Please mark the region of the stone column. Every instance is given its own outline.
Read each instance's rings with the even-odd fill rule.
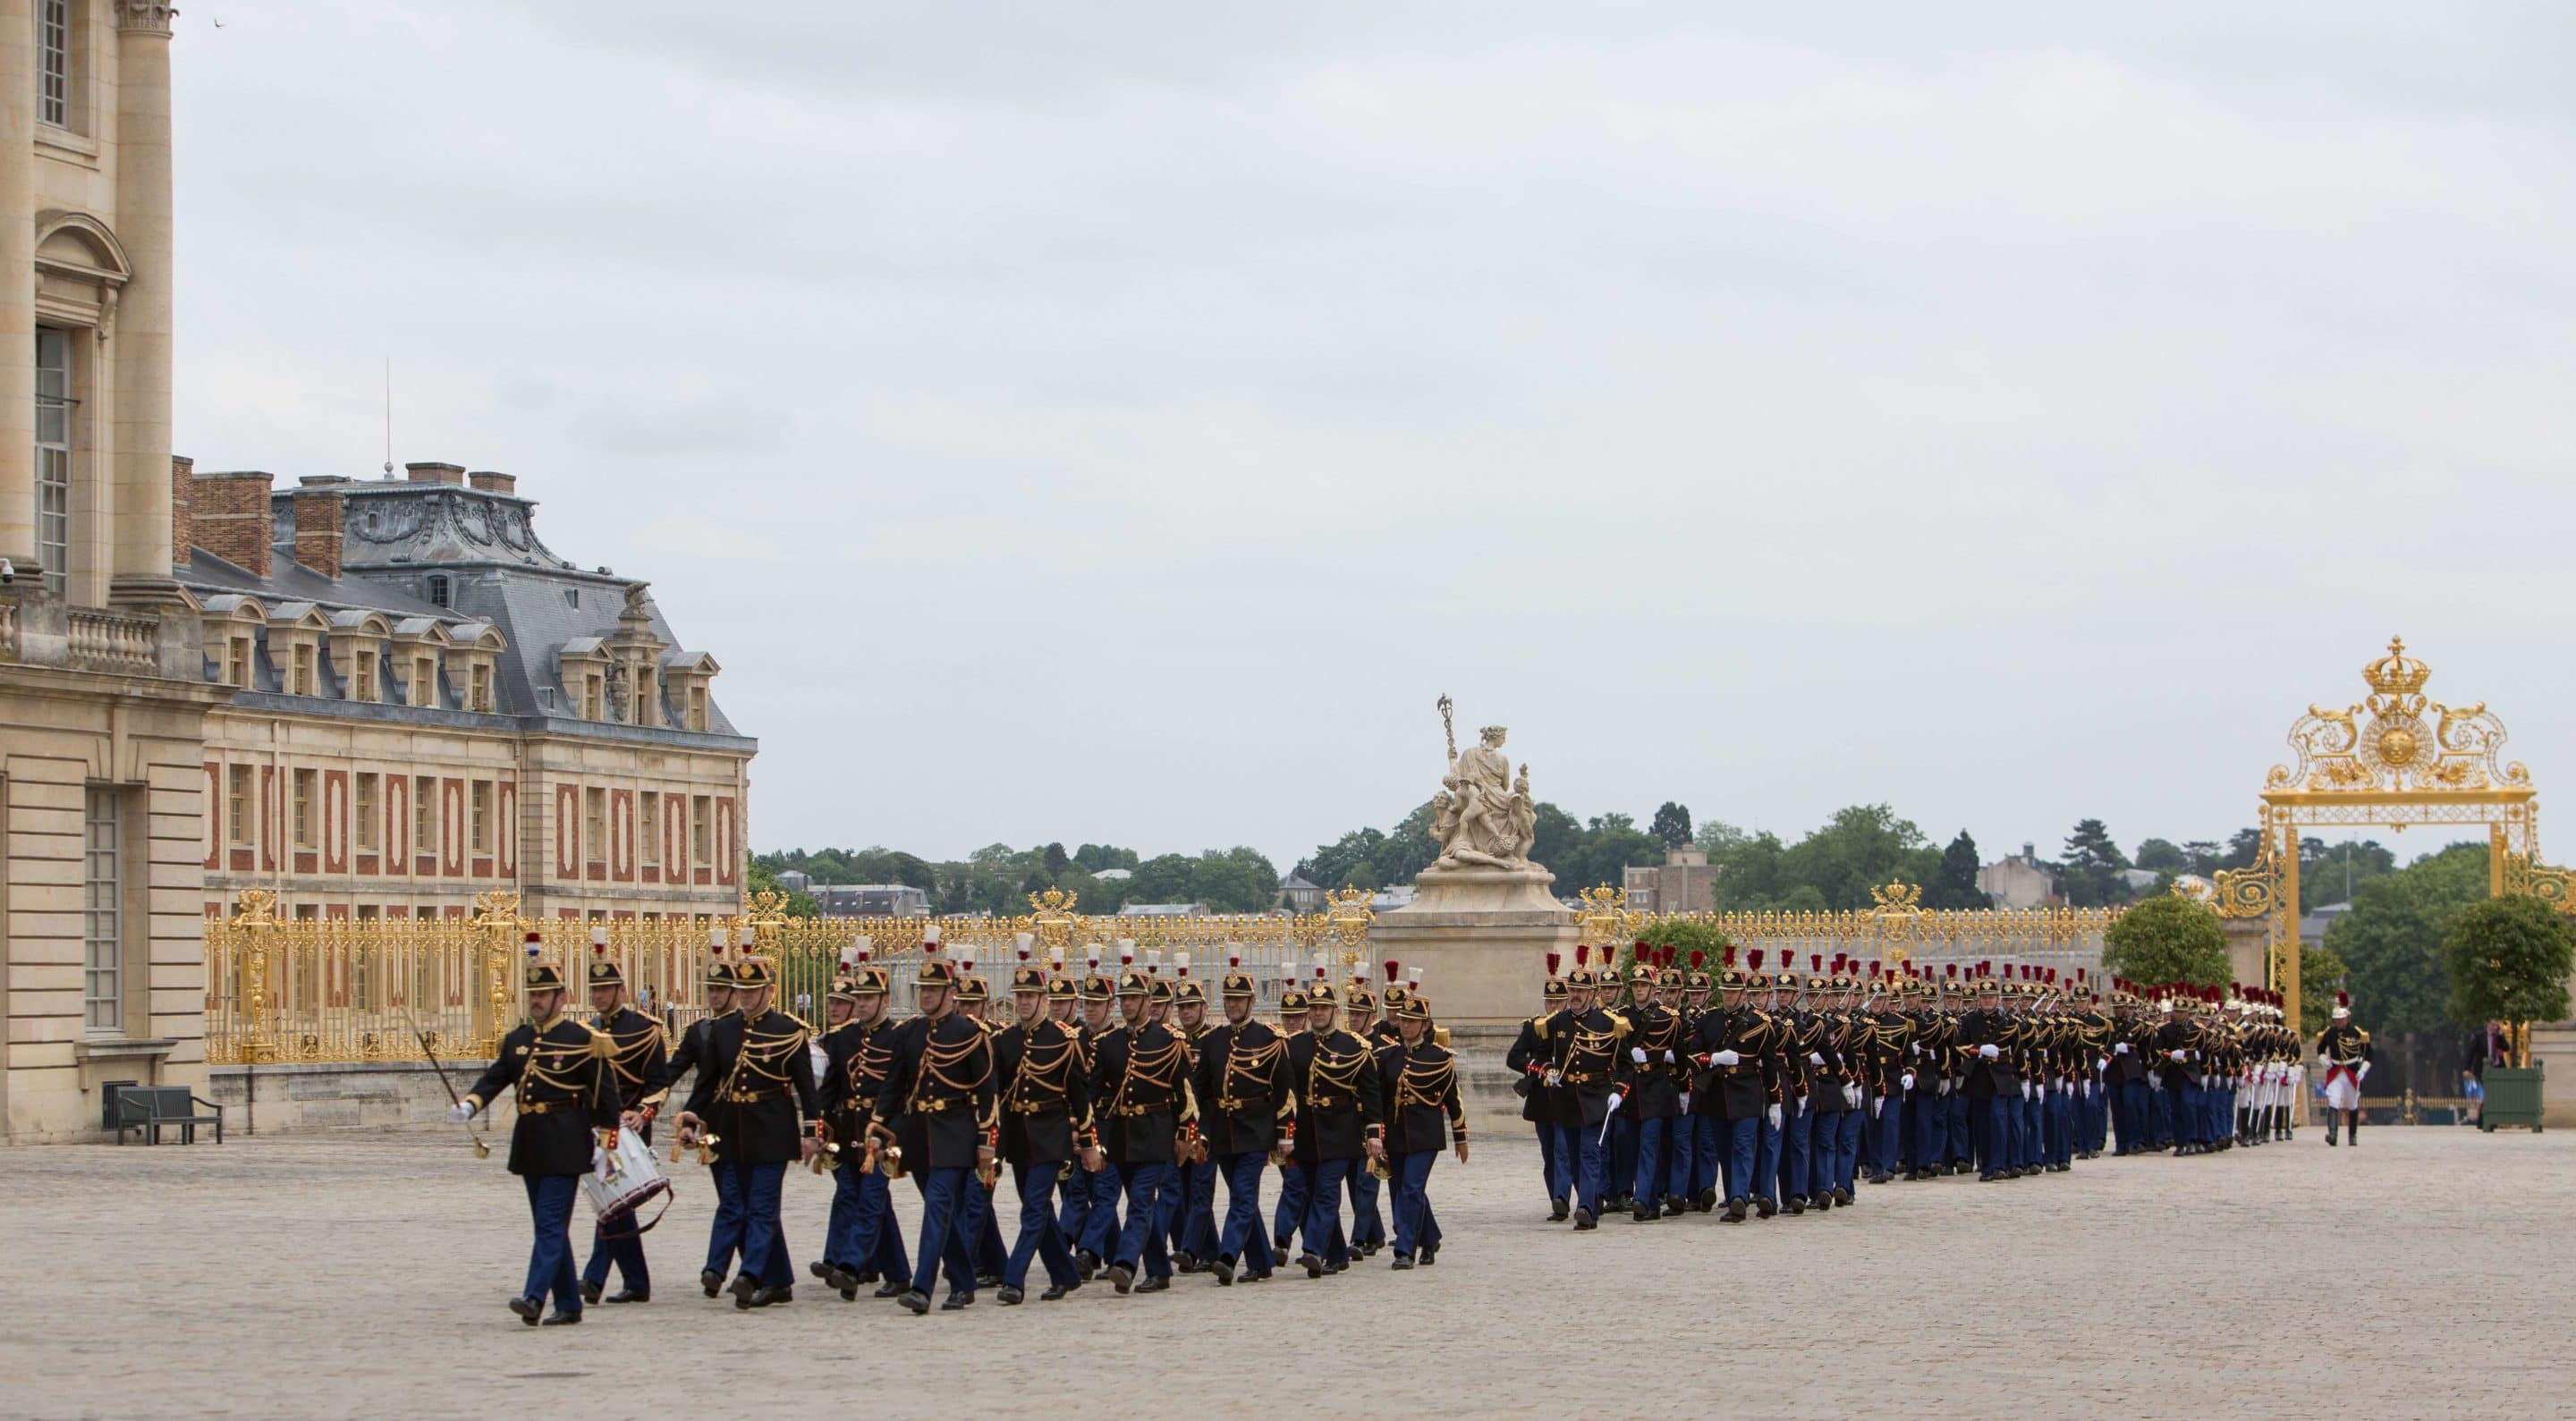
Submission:
[[[115,512],[112,600],[121,604],[176,604],[180,599],[172,578],[171,499],[172,276],[173,266],[171,93],[169,45],[172,5],[155,0],[118,0],[118,109],[115,128],[117,232],[133,271],[117,305],[112,341],[115,372],[113,505]]]
[[[36,578],[35,485],[33,446],[34,374],[33,370],[34,284],[33,266],[35,89],[31,0],[0,0],[0,554],[14,563],[22,580]]]

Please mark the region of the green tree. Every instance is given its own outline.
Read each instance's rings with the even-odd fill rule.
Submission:
[[[1692,817],[1687,807],[1672,801],[1667,801],[1655,811],[1648,830],[1667,849],[1679,848],[1693,843]]]
[[[2215,912],[2204,904],[2169,893],[2131,908],[2106,928],[2103,964],[2106,972],[2150,985],[2179,982],[2202,986],[2220,985],[2230,979],[2230,963],[2224,931]]]
[[[2185,871],[2205,877],[2213,875],[2219,866],[2223,855],[2220,845],[2212,840],[2191,840],[2179,846],[2185,858]]]
[[[2439,950],[2457,913],[2488,896],[2486,845],[2464,842],[2419,859],[2404,869],[2360,886],[2350,911],[2334,919],[2323,940],[2346,964],[2354,1021],[2375,1033],[2391,1036],[2440,1030],[2447,1025],[2450,981]]]
[[[1991,897],[1976,886],[1976,876],[1980,866],[1978,850],[1972,837],[1963,828],[1943,851],[1938,871],[1932,883],[1925,888],[1923,906],[1935,909],[1985,909],[1991,907]]]
[[[2301,951],[2301,1020],[2297,1028],[2306,1036],[2313,1037],[2329,1024],[2334,992],[2343,988],[2348,978],[2348,967],[2332,948],[2321,943],[2313,946],[2303,945]]]
[[[2102,820],[2089,818],[2080,821],[2066,840],[2061,876],[2061,890],[2071,905],[2085,908],[2126,902],[2130,893],[2122,874],[2129,866],[2127,858],[2112,840]]]
[[[2451,984],[2448,1005],[2452,1020],[2467,1026],[2497,1020],[2516,1026],[2535,1021],[2551,1022],[2566,1018],[2570,1009],[2566,981],[2576,962],[2576,937],[2559,911],[2531,896],[2513,894],[2473,903],[2456,914],[2443,942],[2443,955]]]
[[[749,894],[754,895],[764,892],[785,892],[774,869],[755,858],[750,865],[745,879]],[[816,918],[821,916],[819,905],[811,895],[801,891],[787,893],[786,916],[798,918]]]
[[[2161,838],[2149,838],[2141,843],[2135,855],[2134,863],[2137,868],[2156,872],[2179,873],[2192,871],[2190,859],[2183,848]]]
[[[2260,855],[2263,845],[2263,836],[2260,828],[2239,829],[2229,840],[2226,852],[2220,858],[2216,866],[2222,869],[2241,869],[2251,866]]]
[[[2321,906],[2352,901],[2352,895],[2363,884],[2398,871],[2393,852],[2375,841],[2348,842],[2303,860],[2300,885],[2302,913],[2310,912]]]
[[[1140,861],[1137,851],[1104,844],[1083,843],[1074,853],[1073,860],[1087,871],[1096,874],[1107,869],[1134,869]]]

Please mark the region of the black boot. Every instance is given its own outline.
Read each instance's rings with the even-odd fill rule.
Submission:
[[[2356,1148],[2358,1143],[2358,1132],[2360,1120],[2360,1113],[2358,1109],[2348,1112],[2346,1127],[2346,1144]]]
[[[1552,1199],[1549,1221],[1554,1222],[1563,1222],[1569,1217],[1569,1203],[1566,1198],[1561,1196]]]

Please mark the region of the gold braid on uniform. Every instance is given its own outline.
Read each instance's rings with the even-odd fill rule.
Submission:
[[[606,1059],[616,1074],[622,1100],[632,1108],[657,1106],[668,1092],[662,1091],[647,1092],[643,1073],[647,1057],[662,1043],[664,1032],[660,1021],[636,1012],[644,1028],[628,1036],[620,1036],[604,1027],[594,1028],[594,1037],[606,1037],[610,1044]]]
[[[1455,1056],[1445,1054],[1435,1063],[1426,1063],[1409,1051],[1403,1067],[1398,1075],[1393,1106],[1388,1113],[1392,1118],[1408,1107],[1419,1106],[1442,1111],[1449,1116],[1455,1138],[1461,1141],[1467,1140],[1467,1127],[1462,1103],[1453,1110],[1449,1103],[1456,1077]]]
[[[1338,1053],[1331,1048],[1329,1037],[1319,1036],[1310,1062],[1307,1083],[1307,1104],[1315,1109],[1351,1104],[1356,1101],[1360,1076],[1373,1062],[1373,1054],[1364,1046],[1353,1053]]]
[[[747,1022],[741,1048],[718,1096],[721,1100],[739,1104],[791,1094],[790,1063],[807,1047],[811,1029],[792,1018],[789,1031],[772,1033],[759,1031],[756,1023]]]
[[[1068,1107],[1069,1095],[1067,1080],[1071,1068],[1079,1063],[1079,1052],[1073,1040],[1059,1031],[1059,1039],[1052,1043],[1040,1043],[1037,1029],[1023,1033],[1023,1045],[1007,1105],[1015,1113],[1027,1115]]]
[[[1217,1103],[1220,1109],[1229,1113],[1241,1107],[1246,1101],[1235,1093],[1238,1078],[1250,1080],[1266,1088],[1273,1065],[1286,1046],[1285,1038],[1274,1034],[1270,1040],[1259,1047],[1247,1051],[1239,1046],[1229,1052],[1225,1073],[1219,1082],[1220,1096]],[[1281,1103],[1273,1102],[1275,1108]]]
[[[950,1108],[952,1104],[972,1106],[974,1093],[991,1077],[991,1058],[985,1034],[979,1029],[971,1039],[949,1044],[926,1040],[912,1097],[906,1107],[907,1113],[933,1113]],[[932,1085],[956,1093],[959,1100],[925,1099],[922,1092]],[[981,1071],[971,1079],[961,1079],[960,1072],[981,1053]],[[998,1122],[998,1110],[994,1120],[977,1120],[978,1128],[990,1129]]]
[[[578,1077],[583,1066],[609,1057],[602,1044],[612,1040],[603,1033],[591,1032],[584,1028],[586,1035],[581,1043],[562,1043],[549,1040],[545,1031],[536,1032],[517,1086],[521,1114],[547,1114],[557,1105],[529,1100],[529,1087],[540,1086],[560,1090],[577,1100],[587,1091],[596,1087],[598,1077],[594,1074],[585,1081]]]
[[[1144,1051],[1131,1041],[1122,1078],[1109,1106],[1114,1114],[1125,1117],[1141,1116],[1161,1107],[1127,1103],[1131,1087],[1141,1076],[1146,1082],[1168,1086],[1173,1091],[1173,1106],[1182,1122],[1196,1119],[1196,1107],[1185,1076],[1191,1059],[1187,1043],[1180,1036],[1167,1032],[1168,1045],[1151,1052]],[[1141,1037],[1141,1033],[1131,1032],[1131,1037]]]

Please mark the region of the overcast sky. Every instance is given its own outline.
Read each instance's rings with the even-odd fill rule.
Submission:
[[[681,638],[722,662],[719,699],[757,737],[753,847],[885,844],[948,857],[992,841],[1107,840],[1154,852],[1252,843],[1287,864],[1356,824],[1388,825],[1436,786],[1443,691],[1469,727],[1505,723],[1540,795],[1582,815],[1683,801],[1699,816],[1798,834],[1847,802],[1888,800],[1939,840],[1965,826],[1989,856],[2100,815],[2124,844],[2232,831],[2307,704],[2358,699],[2358,669],[2397,631],[2434,666],[2433,695],[2498,710],[2544,790],[2576,796],[2576,670],[2570,660],[2576,101],[2563,5],[1575,5],[628,3],[208,0],[178,22],[179,449],[208,467],[369,476],[383,459],[382,359],[394,358],[394,457],[513,471],[559,553],[649,579]]]

